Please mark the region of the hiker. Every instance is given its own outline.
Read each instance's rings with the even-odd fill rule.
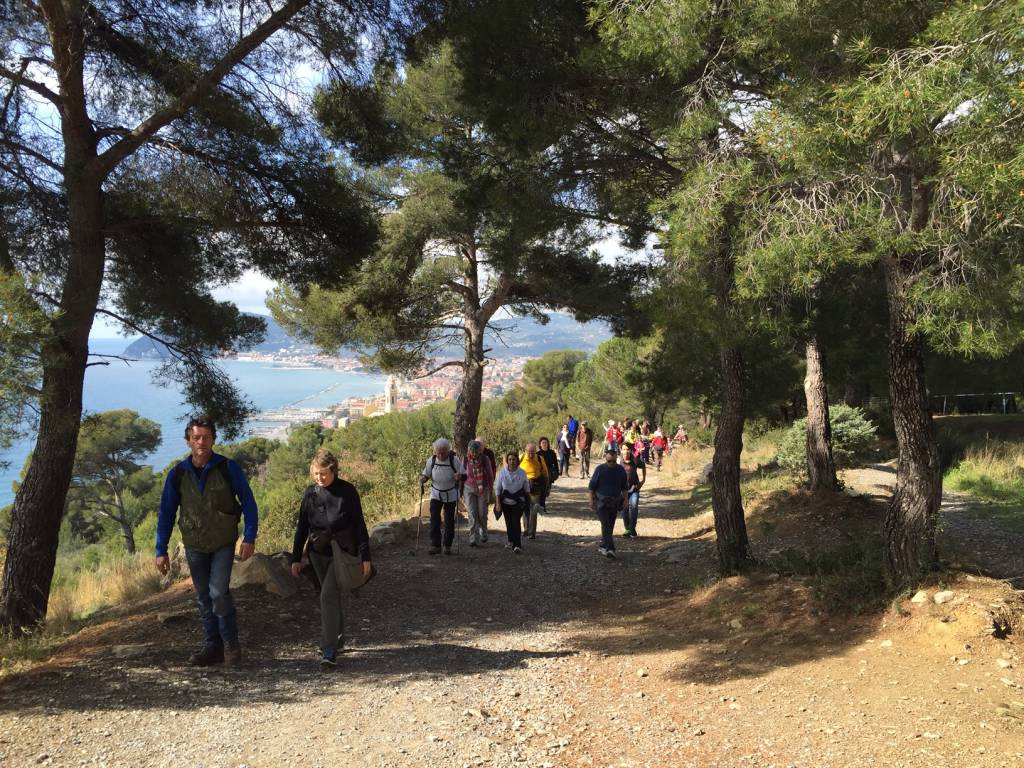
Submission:
[[[329,451],[321,448],[312,459],[309,472],[312,484],[306,488],[300,503],[291,557],[291,574],[298,578],[302,572],[304,551],[320,582],[321,635],[321,669],[336,667],[338,650],[344,648],[342,603],[343,591],[339,587],[337,569],[345,566],[336,562],[333,541],[345,552],[361,559],[363,578],[368,578],[372,573],[369,538],[358,492],[355,486],[338,476],[338,459]]]
[[[581,467],[580,478],[584,479],[589,475],[590,463],[590,456],[593,440],[593,431],[588,426],[586,420],[582,420],[580,426],[576,440],[576,445]]]
[[[670,446],[672,450],[677,446],[684,446],[688,441],[688,434],[684,426],[681,423],[672,439]]]
[[[660,471],[662,464],[664,454],[668,445],[668,442],[660,428],[655,430],[654,434],[651,441],[651,448],[653,455],[655,467],[656,471]]]
[[[550,442],[547,437],[542,437],[538,439],[538,453],[545,461],[548,471],[548,483],[542,494],[540,503],[543,512],[546,512],[546,501],[550,493],[553,483],[561,476],[557,454],[551,447]]]
[[[597,514],[601,525],[601,540],[597,553],[612,559],[616,558],[613,534],[614,526],[619,510],[624,509],[626,504],[628,483],[625,469],[617,463],[617,458],[614,452],[607,450],[604,455],[604,462],[596,468],[590,481],[589,486],[592,510]]]
[[[613,420],[609,420],[607,426],[605,434],[605,451],[612,451],[617,455],[618,448],[617,439],[617,433],[615,423]]]
[[[185,439],[191,453],[168,473],[161,497],[156,530],[155,562],[158,572],[166,575],[171,567],[167,551],[176,516],[196,596],[204,637],[204,646],[190,656],[189,662],[199,667],[223,662],[230,667],[241,661],[236,612],[229,588],[240,517],[243,521],[242,541],[238,553],[240,561],[246,561],[254,553],[258,524],[258,510],[251,488],[240,466],[235,462],[213,451],[216,434],[215,424],[209,416],[201,415],[191,419],[185,429]]]
[[[420,478],[421,496],[426,482],[431,483],[430,504],[430,530],[431,546],[427,553],[434,555],[442,551],[447,555],[452,555],[451,548],[454,540],[456,508],[460,491],[460,484],[465,477],[461,463],[452,451],[450,442],[444,438],[440,438],[433,443],[433,455],[427,459]],[[442,509],[444,514],[444,524],[442,530],[441,517]]]
[[[568,477],[571,458],[572,453],[574,449],[574,442],[567,425],[563,425],[557,447],[559,476],[564,476]]]
[[[624,529],[623,538],[637,537],[636,529],[638,514],[640,491],[646,480],[646,464],[641,455],[627,444],[622,450],[622,466],[627,475],[627,504],[624,510]]]
[[[526,444],[523,451],[519,456],[519,466],[523,469],[530,484],[530,498],[531,502],[525,516],[524,531],[531,539],[536,537],[537,514],[541,511],[543,501],[546,500],[547,490],[550,484],[550,473],[549,466],[544,457],[540,454],[536,443],[531,442]]]
[[[579,429],[579,422],[570,413],[567,420],[567,425],[569,436],[569,440],[571,448],[571,456],[575,458],[577,454],[577,446],[576,442]]]
[[[482,442],[477,438],[469,442],[465,462],[466,478],[463,497],[469,520],[469,546],[476,547],[487,540],[487,513],[495,479],[493,465],[485,455]]]
[[[528,514],[531,506],[530,483],[525,472],[520,466],[519,458],[515,452],[509,452],[506,456],[505,465],[499,473],[496,487],[495,506],[495,516],[504,516],[507,536],[506,548],[511,548],[515,555],[522,552],[522,539],[521,520],[524,514]]]

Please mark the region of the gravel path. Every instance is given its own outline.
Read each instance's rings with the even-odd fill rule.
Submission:
[[[382,575],[346,611],[350,646],[337,671],[321,673],[316,663],[317,614],[309,587],[289,601],[249,588],[236,592],[247,660],[235,670],[189,668],[184,660],[199,639],[189,585],[182,584],[74,637],[55,658],[27,673],[0,680],[0,765],[121,766],[532,766],[910,766],[1024,766],[1024,729],[1012,708],[1001,718],[996,707],[1023,698],[1016,644],[973,638],[967,666],[950,660],[950,646],[971,623],[941,624],[941,616],[898,617],[893,614],[838,620],[816,614],[809,590],[799,582],[766,576],[715,581],[714,552],[707,516],[690,517],[689,490],[653,475],[642,502],[639,540],[620,540],[618,561],[596,555],[596,529],[580,479],[559,480],[537,536],[519,557],[504,549],[500,529],[481,550],[465,546],[453,557],[412,556],[408,545],[382,550],[375,556]],[[951,639],[919,630],[934,624],[955,629]],[[985,581],[986,600],[1002,600]]]

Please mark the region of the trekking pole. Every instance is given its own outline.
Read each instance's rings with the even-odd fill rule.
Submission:
[[[421,489],[417,514],[417,528],[414,551],[414,556],[418,555],[418,546],[420,538],[420,531],[422,527],[422,504],[424,493],[424,486],[422,482],[420,485]]]

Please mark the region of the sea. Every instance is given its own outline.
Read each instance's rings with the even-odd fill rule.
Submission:
[[[162,364],[158,361],[142,361],[127,363],[111,360],[109,365],[95,365],[87,369],[83,398],[85,411],[92,413],[118,409],[130,409],[162,425],[162,443],[156,451],[142,461],[160,470],[173,459],[188,454],[182,431],[192,409],[183,403],[180,391],[174,387],[161,386],[152,379],[153,372]],[[386,379],[380,375],[315,368],[280,367],[264,362],[225,360],[221,364],[249,400],[260,410],[269,410],[291,405],[307,408],[327,407],[351,397],[362,397],[383,393]],[[13,484],[18,478],[35,440],[35,434],[29,432],[0,454],[0,492],[0,508],[9,504],[14,500]],[[118,355],[130,343],[122,339],[90,340],[90,351],[99,354]]]

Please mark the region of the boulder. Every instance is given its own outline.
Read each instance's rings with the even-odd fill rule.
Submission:
[[[699,484],[706,484],[710,483],[711,477],[713,470],[713,464],[710,462],[703,467],[698,480]]]
[[[929,593],[925,590],[918,590],[911,599],[911,602],[915,604],[922,604],[927,602],[929,597]]]
[[[939,591],[933,597],[933,599],[936,604],[943,604],[952,601],[956,594],[952,591]]]
[[[369,533],[371,547],[378,547],[397,544],[402,538],[405,532],[405,522],[402,520],[389,520],[373,526]]]
[[[298,584],[280,560],[276,560],[262,553],[256,553],[247,560],[235,563],[232,572],[230,587],[234,589],[250,585],[258,585],[263,587],[267,592],[284,597],[292,597],[298,590]]]

